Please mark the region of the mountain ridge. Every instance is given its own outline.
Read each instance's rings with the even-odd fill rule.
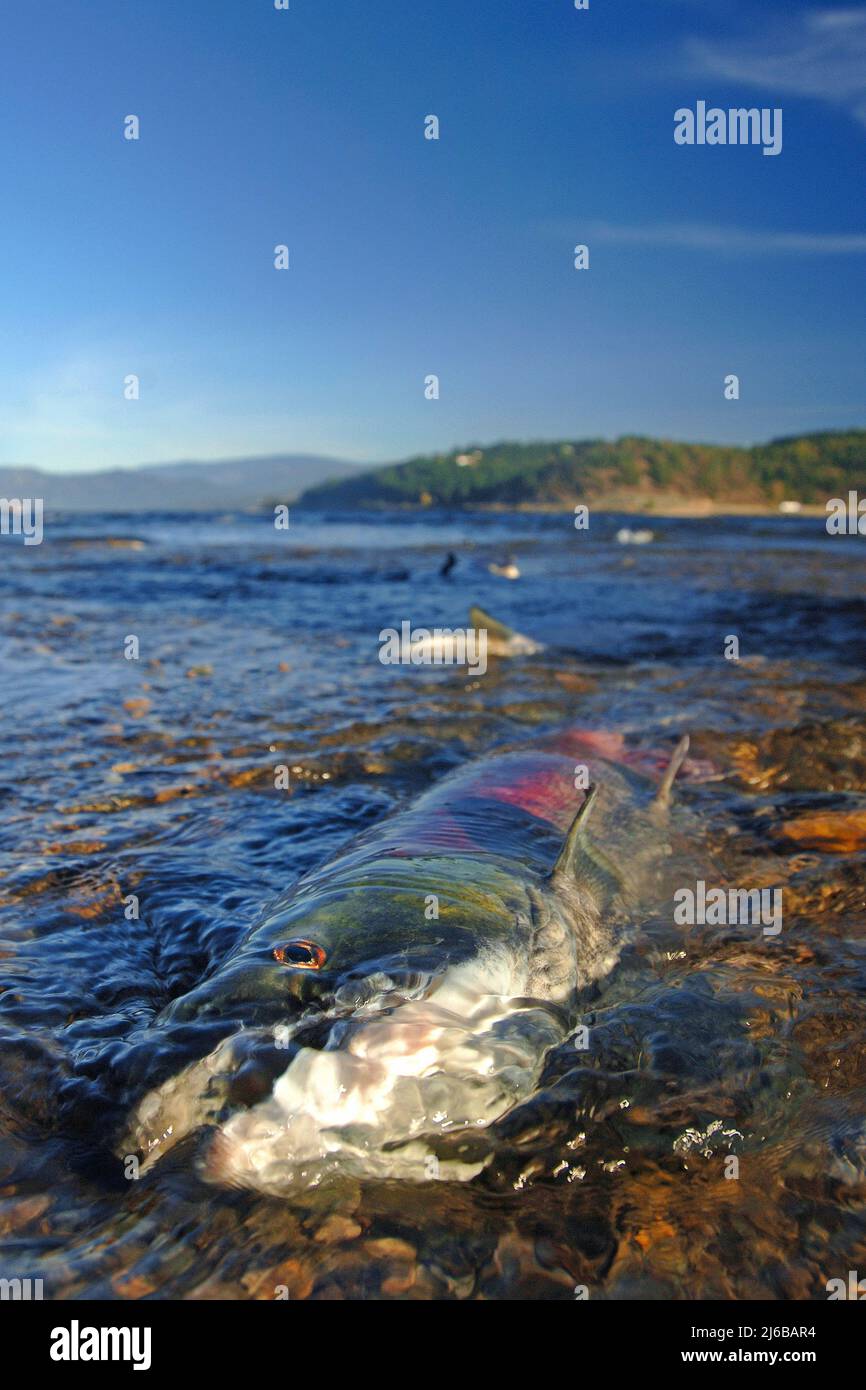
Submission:
[[[364,466],[315,454],[268,454],[207,461],[188,459],[98,471],[56,474],[30,466],[0,465],[0,497],[41,497],[46,510],[105,512],[154,511],[206,511],[258,507],[267,496],[283,502],[293,502],[305,488],[326,478],[341,478]]]
[[[852,429],[782,437],[751,447],[688,443],[628,434],[612,441],[597,439],[519,442],[503,441],[489,446],[471,445],[442,454],[417,455],[400,463],[382,466],[305,490],[297,505],[304,507],[423,507],[427,506],[565,508],[582,502],[622,510],[649,511],[696,504],[767,508],[788,500],[814,506],[849,489],[866,486],[866,430]]]

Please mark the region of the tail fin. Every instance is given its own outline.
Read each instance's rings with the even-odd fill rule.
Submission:
[[[472,606],[469,613],[470,625],[476,629],[486,629],[489,639],[498,644],[501,654],[512,655],[524,655],[537,653],[544,650],[542,645],[510,628],[477,606]]]
[[[491,616],[478,606],[471,606],[469,614],[470,624],[476,628],[485,628],[490,636],[505,642],[509,641],[517,635],[515,631]]]
[[[676,777],[681,768],[689,749],[690,744],[689,735],[684,735],[680,740],[675,749],[652,804],[651,810],[654,814],[662,816],[666,815],[669,809],[673,785]]]

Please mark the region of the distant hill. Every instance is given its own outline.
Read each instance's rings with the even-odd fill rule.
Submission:
[[[272,455],[221,460],[215,462],[181,461],[99,472],[56,474],[33,468],[0,465],[0,497],[41,497],[47,510],[103,512],[232,510],[258,506],[266,499],[291,502],[307,487],[358,472],[359,465],[316,455]]]
[[[782,438],[751,448],[684,443],[633,436],[618,439],[525,443],[503,442],[487,446],[471,446],[445,454],[425,455],[312,487],[303,494],[299,505],[321,508],[411,506],[519,506],[566,507],[581,501],[629,510],[675,509],[684,504],[774,506],[784,499],[821,504],[851,488],[866,486],[866,429]]]

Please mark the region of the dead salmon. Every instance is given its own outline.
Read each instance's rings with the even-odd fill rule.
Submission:
[[[668,853],[667,809],[673,781],[688,752],[685,737],[668,757],[627,750],[620,735],[571,731],[467,765],[356,840],[277,899],[228,959],[193,991],[171,1003],[156,1025],[167,1030],[217,1023],[224,1035],[218,1046],[150,1091],[135,1108],[117,1151],[152,1164],[180,1140],[200,1130],[199,1168],[208,1180],[279,1193],[314,1184],[337,1172],[415,1180],[473,1177],[485,1163],[483,1130],[534,1090],[547,1054],[575,1028],[582,996],[611,972],[646,900],[659,893],[659,867]]]

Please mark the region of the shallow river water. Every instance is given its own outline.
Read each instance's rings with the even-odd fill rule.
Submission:
[[[593,516],[589,532],[575,532],[570,515],[317,516],[294,513],[288,533],[255,516],[48,519],[41,547],[0,540],[0,690],[0,1276],[42,1278],[47,1298],[275,1298],[495,1298],[734,1298],[826,1298],[826,1281],[866,1267],[866,664],[863,538],[829,537],[817,518],[654,520],[651,545],[617,544],[622,517]],[[470,1183],[334,1182],[290,1200],[204,1185],[180,1149],[131,1182],[112,1152],[125,1116],[161,1067],[151,1020],[223,958],[273,895],[454,766],[503,744],[529,744],[562,724],[622,733],[634,747],[667,748],[686,731],[701,775],[682,786],[680,810],[713,883],[783,889],[783,929],[769,937],[753,924],[678,926],[670,913],[644,922],[591,1010],[592,1049],[580,1052],[569,1041],[549,1053],[539,1090],[494,1127],[492,1162]],[[491,661],[486,673],[380,665],[377,636],[385,626],[464,626],[472,602],[547,645],[537,656]],[[516,583],[491,575],[487,565],[512,556],[522,575]],[[274,788],[274,765],[291,768],[290,790]],[[739,661],[724,658],[729,636],[739,638]],[[447,579],[438,572],[449,550],[458,560]],[[124,658],[129,636],[138,637],[138,660]],[[139,919],[126,919],[130,894],[139,899]]]

